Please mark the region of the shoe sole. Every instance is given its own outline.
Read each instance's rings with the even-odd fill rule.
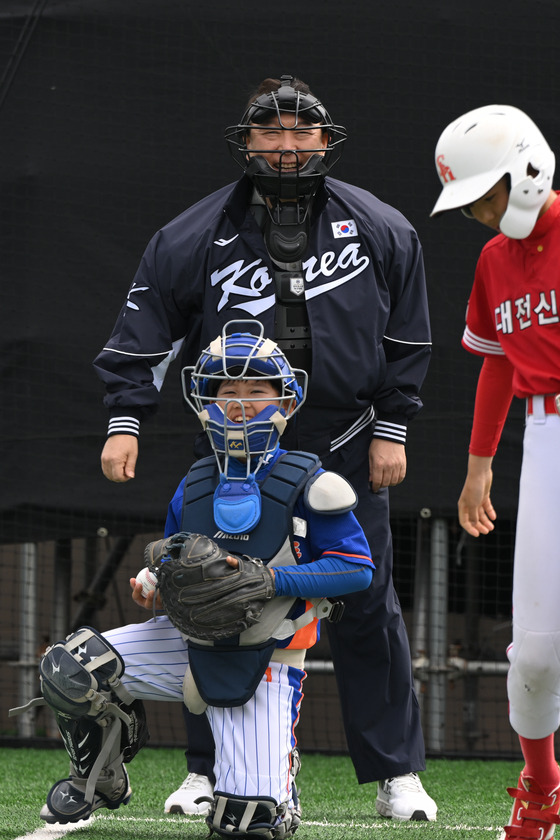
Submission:
[[[401,815],[396,813],[392,810],[391,806],[381,801],[377,800],[376,803],[376,809],[381,816],[394,819],[398,821],[436,821],[437,812],[429,815],[423,810],[416,810],[410,815]]]
[[[210,811],[210,807],[206,807],[195,811],[186,811],[179,805],[173,805],[167,810],[165,810],[165,813],[174,814],[179,814],[187,816],[207,816]]]

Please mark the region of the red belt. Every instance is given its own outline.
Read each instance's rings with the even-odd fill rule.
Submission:
[[[544,396],[544,406],[545,414],[560,414],[560,394],[548,394]],[[529,396],[527,399],[527,414],[533,414],[533,397]],[[558,398],[558,407],[556,402]]]

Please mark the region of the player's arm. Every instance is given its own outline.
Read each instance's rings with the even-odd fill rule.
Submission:
[[[294,548],[298,561],[298,565],[269,568],[273,572],[275,580],[275,596],[290,596],[305,599],[321,597],[334,597],[367,588],[371,582],[374,569],[370,549],[363,531],[352,511],[357,502],[356,492],[345,478],[335,473],[320,471],[307,485],[305,493],[297,500],[294,510]]]
[[[486,534],[494,529],[494,522],[497,516],[492,504],[490,496],[493,475],[492,468],[492,457],[477,456],[469,454],[467,476],[458,503],[458,515],[461,526],[471,535],[475,537]]]
[[[425,277],[421,246],[414,230],[403,220],[395,228],[395,241],[388,253],[385,268],[387,285],[390,291],[391,308],[383,341],[383,349],[386,366],[385,376],[373,398],[376,414],[373,437],[369,452],[369,480],[373,491],[399,484],[406,476],[406,457],[405,448],[408,424],[420,410],[422,405],[419,395],[428,367],[431,351],[431,339]]]
[[[306,599],[326,597],[335,597],[367,588],[371,582],[374,569],[368,547],[360,527],[352,514],[347,514],[344,522],[330,523],[331,532],[340,530],[341,540],[336,548],[329,548],[315,561],[301,565],[282,567],[268,567],[275,581],[275,596],[288,596]],[[226,562],[234,568],[238,568],[239,560],[234,557],[228,557]],[[350,553],[355,551],[365,552],[360,554]]]
[[[184,341],[186,329],[185,318],[172,293],[173,277],[166,258],[166,246],[160,244],[160,237],[156,234],[147,248],[109,340],[93,362],[94,370],[105,386],[104,404],[109,410],[110,417],[107,440],[102,455],[102,468],[106,477],[113,481],[124,482],[134,477],[138,450],[139,424],[158,410],[161,390],[169,365],[179,354]]]
[[[324,597],[334,597],[367,588],[371,582],[374,569],[370,549],[363,531],[351,510],[357,500],[352,486],[341,476],[328,472],[321,474],[311,487],[304,501],[298,500],[295,509],[296,522],[304,523],[302,534],[294,537],[294,542],[298,556],[298,565],[275,568],[276,594],[296,596],[301,598]]]
[[[168,506],[168,510],[164,530],[164,537],[167,538],[176,533],[181,531],[184,490],[186,481],[186,475],[179,484]]]
[[[373,566],[368,555],[355,556],[350,560],[349,556],[335,553],[329,553],[310,564],[270,569],[275,574],[276,596],[289,596],[307,599],[322,597],[335,597],[365,589],[370,585],[373,573]]]
[[[490,492],[493,478],[492,463],[512,399],[512,382],[513,368],[505,356],[490,355],[485,357],[478,380],[469,453],[467,476],[458,503],[458,515],[461,526],[470,534],[476,537],[487,534],[494,529],[494,521],[498,517],[491,501]]]

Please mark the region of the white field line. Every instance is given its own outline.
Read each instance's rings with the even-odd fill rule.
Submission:
[[[28,834],[18,837],[13,840],[59,840],[74,830],[86,827],[94,822],[110,822],[147,824],[156,823],[166,823],[201,822],[200,816],[188,818],[189,816],[152,818],[132,817],[119,816],[111,814],[96,814],[86,820],[66,825],[46,825]],[[408,830],[428,829],[434,823],[426,822],[397,822],[391,821],[360,823],[351,820],[342,822],[318,821],[304,820],[301,827],[310,826],[325,828],[362,829],[388,831],[404,828]],[[473,826],[465,824],[449,825],[442,825],[438,823],[438,827],[448,831],[478,832],[483,831],[496,834],[502,831],[502,826]]]
[[[303,820],[302,827],[309,826],[328,828],[350,828],[391,831],[404,828],[408,830],[428,829],[436,824],[440,828],[450,831],[474,831],[499,832],[503,831],[503,826],[474,826],[465,824],[447,825],[425,821],[416,821],[412,822],[388,820],[361,823],[351,820],[342,822],[320,821]],[[101,822],[155,823],[201,823],[201,816],[180,815],[157,818],[127,817],[114,814],[98,814],[91,818]],[[27,835],[36,840],[36,835]],[[15,840],[23,840],[22,837]]]
[[[64,837],[69,833],[75,830],[86,827],[91,824],[96,820],[96,816],[91,816],[89,819],[66,825],[54,824],[50,825],[46,824],[32,832],[13,839],[16,840],[57,840]]]

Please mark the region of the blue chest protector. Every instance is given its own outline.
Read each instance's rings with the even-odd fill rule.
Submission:
[[[259,558],[265,563],[275,565],[293,565],[297,562],[293,547],[293,507],[309,480],[321,466],[317,456],[304,452],[288,452],[279,457],[260,486],[262,507],[259,521],[250,532],[232,535],[224,532],[217,527],[213,513],[214,492],[219,481],[219,471],[213,455],[198,462],[190,469],[185,482],[181,523],[181,529],[206,534],[222,547],[236,554],[246,554]],[[266,669],[276,645],[276,639],[268,635],[265,639],[258,639],[251,628],[243,634],[220,642],[209,643],[189,638],[189,657],[191,672],[201,697],[210,705],[221,707],[243,705],[252,696]],[[293,598],[273,598],[269,606],[276,615],[277,622],[290,613],[298,600]]]

